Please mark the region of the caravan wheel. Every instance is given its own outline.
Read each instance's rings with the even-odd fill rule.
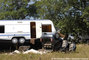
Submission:
[[[18,39],[17,38],[13,38],[12,41],[13,44],[17,44],[18,43]]]
[[[19,38],[19,43],[23,44],[24,42],[25,44],[25,38]]]

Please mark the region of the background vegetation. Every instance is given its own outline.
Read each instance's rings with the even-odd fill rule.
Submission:
[[[0,0],[0,20],[10,20],[15,19],[13,20],[20,19],[48,19],[52,20],[56,27],[60,28],[61,30],[64,34],[68,34],[73,33],[74,35],[78,35],[87,34],[89,35],[89,0]]]

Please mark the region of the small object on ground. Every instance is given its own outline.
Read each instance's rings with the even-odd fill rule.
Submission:
[[[22,53],[25,54],[32,53],[41,54],[45,54],[47,52],[43,52],[32,49],[28,50]]]
[[[42,54],[40,55],[45,54],[53,51],[51,50],[42,50],[44,49],[39,50],[29,49],[31,50],[24,51],[20,51],[16,50],[13,52],[9,53],[9,55],[18,54],[22,54],[20,53],[25,54],[31,53],[38,54]]]
[[[11,55],[16,54],[20,54],[21,52],[17,50],[13,51],[15,52],[8,53]]]
[[[15,53],[20,54],[20,51],[16,50],[12,53]]]
[[[54,50],[48,49],[49,50],[42,49],[37,50],[40,52],[44,52],[49,53],[53,51]]]
[[[29,50],[30,46],[20,46],[18,50],[21,51],[25,51]]]

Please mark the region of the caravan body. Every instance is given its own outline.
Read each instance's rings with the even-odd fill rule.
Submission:
[[[54,35],[56,31],[52,22],[53,21],[47,20],[0,20],[0,40],[4,40],[2,41],[6,40],[10,40],[14,43],[17,43],[18,39],[22,38],[20,42],[24,43],[27,39],[28,40],[33,39],[33,38],[38,39],[42,37],[53,37],[53,35]],[[25,41],[23,41],[24,39]]]

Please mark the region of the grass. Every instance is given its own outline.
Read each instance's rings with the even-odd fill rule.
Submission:
[[[43,55],[30,53],[28,54],[19,54],[9,55],[5,55],[5,53],[1,54],[0,55],[0,60],[51,60],[51,58],[89,58],[89,45],[85,45],[81,44],[83,45],[79,44],[81,45],[77,45],[77,49],[76,52],[66,53],[59,52],[55,52],[44,54]]]

